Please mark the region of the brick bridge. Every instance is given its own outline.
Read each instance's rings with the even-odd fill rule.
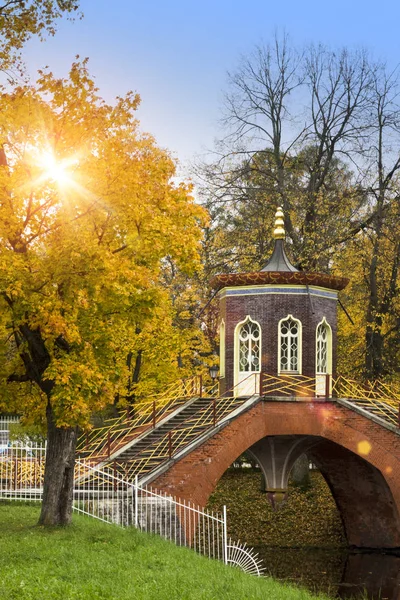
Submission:
[[[275,449],[276,470],[286,479],[295,460],[304,449],[326,479],[341,515],[349,544],[359,547],[400,547],[400,437],[397,429],[387,427],[348,407],[331,402],[264,401],[260,399],[248,410],[234,418],[222,429],[169,465],[166,471],[153,480],[154,486],[176,496],[188,499],[201,506],[205,505],[222,475],[235,459],[248,449],[255,449],[254,455],[263,458],[263,444]],[[279,453],[283,463],[287,461],[285,473],[283,464],[279,464]],[[280,452],[282,445],[284,441],[285,453]]]
[[[352,546],[367,548],[400,548],[400,431],[398,425],[398,397],[391,401],[386,390],[366,391],[349,384],[338,386],[335,382],[334,389],[342,391],[339,398],[311,398],[303,382],[295,389],[289,386],[286,378],[284,387],[273,387],[280,395],[258,394],[246,398],[224,397],[203,397],[198,393],[190,398],[179,395],[169,403],[161,402],[159,408],[155,401],[137,409],[136,415],[115,422],[102,430],[102,437],[95,429],[90,438],[81,441],[81,456],[96,458],[96,464],[121,471],[127,477],[139,476],[140,480],[176,497],[204,506],[225,471],[244,451],[250,451],[257,460],[265,477],[267,494],[272,502],[279,502],[286,492],[290,471],[296,459],[305,452],[321,471],[329,486],[342,518],[348,542]],[[274,382],[282,382],[282,378],[275,378]]]

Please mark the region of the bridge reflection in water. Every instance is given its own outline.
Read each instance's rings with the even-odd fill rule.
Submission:
[[[353,552],[343,549],[331,549],[272,548],[265,546],[259,546],[255,548],[266,567],[266,574],[283,581],[306,587],[312,591],[320,593],[325,593],[334,598],[384,600],[400,600],[400,549],[398,554],[384,554],[375,552],[367,553]]]

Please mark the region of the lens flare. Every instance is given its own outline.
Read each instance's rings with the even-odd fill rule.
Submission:
[[[66,160],[58,160],[52,152],[45,152],[40,155],[37,161],[38,165],[43,171],[41,179],[53,181],[55,183],[60,187],[65,187],[72,183],[72,177],[69,168],[76,162],[74,159]]]
[[[362,440],[364,441],[360,441],[357,445],[357,448],[358,454],[365,456],[367,456],[370,452],[372,448],[371,444],[366,440]]]

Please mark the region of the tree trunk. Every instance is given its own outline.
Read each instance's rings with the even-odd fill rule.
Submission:
[[[380,325],[379,326],[376,323],[372,325],[367,324],[366,331],[366,352],[365,369],[367,378],[373,381],[380,378],[384,375],[383,354],[383,343],[384,341]]]
[[[42,507],[39,522],[41,526],[70,525],[72,514],[74,471],[77,432],[76,428],[65,428],[57,427],[54,420],[54,414],[49,401],[47,409],[47,421],[48,431],[43,496]]]

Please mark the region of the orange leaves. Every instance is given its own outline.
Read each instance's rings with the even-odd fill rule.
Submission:
[[[8,166],[0,166],[0,293],[0,308],[4,317],[0,322],[0,356],[5,358],[1,373],[1,385],[7,389],[7,377],[18,371],[27,374],[31,387],[44,388],[46,382],[51,382],[51,401],[59,426],[89,426],[91,413],[132,392],[131,370],[127,366],[127,355],[133,355],[133,366],[139,351],[143,357],[139,379],[142,390],[154,389],[178,374],[178,353],[188,365],[194,333],[192,325],[181,336],[174,323],[174,311],[169,292],[161,283],[164,261],[168,256],[183,275],[199,267],[200,225],[206,221],[205,211],[194,202],[188,185],[174,185],[175,166],[169,155],[157,147],[152,137],[140,133],[135,113],[140,97],[130,93],[111,106],[101,99],[84,62],[73,64],[69,78],[57,79],[50,73],[42,73],[37,88],[21,88],[15,97],[3,95],[0,99],[0,129],[10,132],[5,150],[10,158]],[[13,383],[14,399],[9,398],[7,408],[38,418],[42,416],[47,402],[45,395],[39,393],[33,406],[26,394],[27,385]],[[68,187],[63,188],[48,176],[35,158],[43,149],[63,165],[73,157],[68,170]],[[23,329],[33,332],[40,347],[37,354],[22,333]],[[190,322],[190,314],[182,309],[182,320]]]

